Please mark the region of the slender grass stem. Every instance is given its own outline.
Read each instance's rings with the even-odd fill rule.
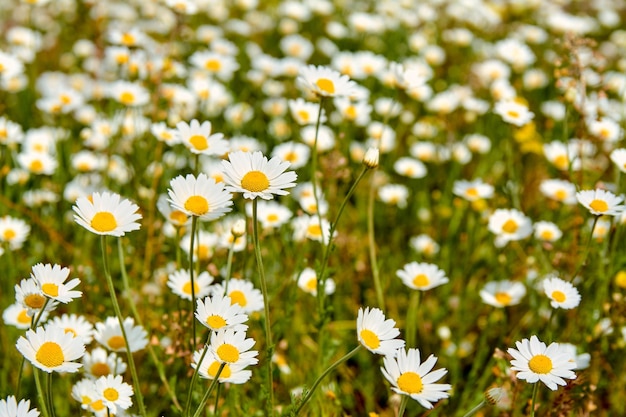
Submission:
[[[220,393],[222,385],[220,384],[218,384],[216,391],[216,395],[215,402],[213,410],[213,415],[217,416],[218,414],[219,403]]]
[[[414,290],[410,297],[409,306],[407,310],[406,325],[405,323],[406,333],[406,342],[408,347],[415,347],[417,342],[416,338],[417,334],[417,317],[419,304],[421,296],[421,291],[417,290]]]
[[[50,417],[55,417],[54,404],[52,396],[52,373],[48,373],[47,376],[47,383],[46,392],[48,404],[50,415]]]
[[[376,188],[375,183],[375,178],[372,176],[370,187],[367,211],[367,227],[368,239],[369,255],[373,279],[374,281],[378,307],[384,311],[385,309],[384,299],[382,285],[380,279],[379,269],[377,260],[375,236],[374,225],[374,210],[375,192]]]
[[[232,267],[234,252],[234,248],[237,237],[233,235],[233,241],[230,245],[227,258],[226,272],[224,280],[224,290],[227,295],[228,293],[228,286],[229,282],[232,272]]]
[[[215,376],[205,394],[199,406],[193,416],[194,417],[199,417],[201,414],[207,401],[208,401],[210,395],[215,388],[217,384],[219,384],[218,380],[220,375],[226,364],[222,363],[219,368]]]
[[[261,253],[258,227],[257,204],[257,199],[253,199],[253,214],[252,218],[253,226],[253,243],[257,264],[264,304],[264,315],[265,331],[267,350],[267,383],[268,397],[266,415],[273,416],[274,412],[273,372],[272,357],[274,347],[272,339],[270,318],[269,311],[269,297]]]
[[[308,391],[305,397],[300,402],[295,411],[294,415],[298,415],[302,409],[312,397],[315,391],[323,379],[330,373],[340,365],[354,356],[360,350],[361,346],[359,343],[355,348],[339,359],[326,369],[316,380]]]
[[[191,405],[191,401],[193,392],[199,371],[201,365],[208,351],[208,344],[212,331],[209,334],[209,339],[207,339],[207,343],[204,348],[194,370],[189,388],[188,395],[186,402],[184,413],[184,416],[187,417],[190,415]]]
[[[197,216],[192,216],[191,233],[190,239],[189,262],[189,272],[191,288],[191,298],[192,304],[191,311],[192,333],[192,350],[196,350],[196,324],[195,320],[194,313],[196,306],[195,290],[194,273],[194,247],[197,224],[198,219]]]
[[[44,396],[43,390],[40,379],[39,370],[35,368],[34,373],[34,377],[37,391],[38,399],[41,410],[43,417],[51,417],[49,413],[48,406],[47,397]]]
[[[398,417],[403,417],[408,401],[409,397],[405,395],[403,395],[401,401],[397,416]]]
[[[316,214],[321,227],[322,221],[321,214],[319,210],[319,201],[317,178],[318,152],[317,145],[318,143],[319,129],[321,122],[321,118],[323,110],[324,97],[320,97],[319,108],[315,128],[314,144],[313,144],[311,164],[311,181],[313,190],[314,200],[316,204],[317,210]],[[322,242],[325,242],[324,236],[324,232],[325,231],[321,230]]]
[[[103,267],[109,290],[111,301],[120,326],[121,331],[125,344],[129,366],[131,373],[136,398],[140,413],[141,416],[146,417],[146,412],[140,388],[140,384],[133,357],[124,325],[124,321],[117,299],[115,289],[110,272],[108,263],[108,259],[106,239],[106,235],[101,235],[101,245],[103,261]]]
[[[483,407],[485,406],[486,402],[487,401],[483,400],[476,406],[466,413],[463,417],[471,417]]]
[[[572,281],[578,275],[585,264],[589,254],[594,231],[600,216],[594,216],[594,218],[585,247],[583,256],[581,257],[579,262],[572,276]]]
[[[534,417],[535,415],[535,407],[537,394],[538,392],[539,382],[538,382],[534,384],[533,388],[531,404],[530,417]]]

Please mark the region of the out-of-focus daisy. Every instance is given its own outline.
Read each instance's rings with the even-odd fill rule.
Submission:
[[[47,324],[47,326],[55,326],[63,329],[65,333],[70,333],[75,337],[80,338],[85,345],[89,344],[93,338],[93,326],[84,316],[73,314],[64,314],[61,316],[54,316]]]
[[[5,417],[39,417],[40,413],[36,408],[30,409],[30,400],[26,399],[23,399],[18,403],[15,397],[11,395],[4,399],[0,399],[0,416]]]
[[[626,173],[626,149],[622,148],[618,148],[613,150],[610,155],[611,160],[622,173]]]
[[[562,237],[562,232],[557,225],[551,222],[545,221],[538,221],[533,225],[535,238],[543,241],[550,242],[554,242],[558,240]]]
[[[427,173],[427,169],[425,165],[419,160],[409,157],[400,157],[395,161],[394,166],[394,170],[400,175],[410,178],[421,178],[425,177]]]
[[[97,398],[97,394],[95,388],[95,381],[85,378],[76,383],[72,388],[71,394],[73,398],[81,404],[81,408],[93,412],[99,417],[106,415],[106,408],[101,400]]]
[[[318,295],[317,294],[317,287],[318,281],[316,272],[311,268],[307,267],[298,275],[297,282],[299,288],[305,292],[314,296]],[[325,281],[325,294],[329,295],[335,292],[335,283],[333,279],[328,277]]]
[[[108,349],[115,352],[121,352],[126,350],[125,342],[123,336],[118,319],[115,317],[107,317],[104,322],[95,323],[95,330],[94,337],[96,341]],[[135,326],[133,318],[127,317],[124,321],[124,328],[128,341],[129,347],[131,352],[135,352],[144,349],[148,343],[147,332],[140,326]]]
[[[334,101],[337,111],[343,120],[354,123],[357,126],[366,126],[371,120],[370,116],[372,111],[372,107],[366,100],[354,101],[346,97],[337,97]]]
[[[250,281],[239,279],[230,279],[228,285],[228,289],[226,292],[224,287],[220,284],[213,285],[211,288],[211,294],[215,295],[216,294],[227,295],[231,300],[231,304],[237,304],[242,308],[244,313],[249,314],[263,310],[263,296],[260,290],[256,289]]]
[[[426,263],[412,262],[404,265],[403,269],[396,271],[396,275],[402,280],[405,285],[412,289],[424,291],[431,289],[449,282],[449,280],[446,276],[444,271],[440,269],[437,265]]]
[[[482,199],[487,199],[493,197],[494,189],[492,185],[485,183],[480,179],[476,179],[472,181],[462,180],[455,181],[453,185],[453,193],[458,196],[470,201],[476,201]]]
[[[31,326],[33,318],[33,314],[29,314],[29,309],[18,302],[16,302],[7,307],[3,312],[2,317],[3,321],[6,325],[10,325],[15,327],[19,329],[29,329]],[[40,321],[43,322],[47,316],[47,312],[43,313]]]
[[[258,219],[263,229],[276,229],[287,223],[291,218],[293,214],[291,210],[285,206],[275,201],[265,201],[263,200],[258,202],[257,213]],[[250,211],[249,215],[251,215]]]
[[[539,188],[541,193],[547,197],[560,202],[571,205],[577,203],[576,194],[576,186],[569,181],[557,179],[546,179],[541,182]]]
[[[290,100],[288,104],[289,106],[290,112],[294,120],[300,125],[309,125],[317,123],[319,110],[319,104],[305,101],[303,98],[299,98],[295,100]],[[325,123],[326,119],[325,111],[322,111],[320,121],[320,123]]]
[[[505,307],[519,304],[519,303],[526,293],[526,288],[522,283],[506,280],[501,281],[492,281],[487,283],[479,293],[482,300],[485,303],[495,307]]]
[[[501,116],[504,121],[519,127],[524,125],[531,121],[534,117],[534,113],[529,111],[528,107],[525,105],[513,100],[509,100],[505,101],[500,101],[496,103],[494,110],[495,113]]]
[[[529,236],[532,232],[532,223],[530,219],[517,209],[498,209],[489,217],[488,227],[490,231],[496,235],[496,246],[504,246],[510,241],[521,240]]]
[[[214,155],[218,156],[225,155],[229,150],[229,143],[223,137],[223,133],[212,133],[212,124],[208,121],[204,121],[201,125],[197,119],[193,119],[189,124],[183,121],[180,122],[176,125],[177,129],[176,134],[179,142],[183,143],[191,152],[195,154]]]
[[[231,328],[235,330],[246,330],[248,326],[244,324],[248,319],[247,314],[243,313],[243,307],[236,303],[233,303],[230,297],[215,293],[212,297],[207,297],[203,300],[197,300],[197,306],[195,316],[204,326],[214,331],[222,329]]]
[[[386,319],[384,314],[381,309],[367,307],[364,309],[359,307],[356,324],[357,337],[360,344],[371,352],[382,355],[394,355],[397,350],[404,347],[406,341],[396,338],[401,332],[395,327],[396,323],[393,319]]]
[[[609,142],[613,143],[619,141],[623,136],[623,131],[618,123],[610,118],[604,117],[598,120],[592,120],[588,122],[588,128],[590,133],[594,136],[603,141]]]
[[[338,72],[330,68],[322,66],[316,66],[311,65],[300,68],[300,74],[296,81],[301,88],[318,96],[325,97],[350,96],[352,95],[356,86],[355,82],[350,80],[347,75],[342,75]]]
[[[150,128],[150,132],[159,140],[171,146],[179,143],[180,139],[177,134],[177,130],[169,127],[163,122],[158,123],[153,123]]]
[[[293,237],[296,241],[300,241],[308,239],[326,244],[330,234],[330,222],[324,218],[319,219],[317,215],[312,216],[305,214],[298,216],[292,220],[292,226],[294,230]]]
[[[619,216],[624,211],[625,207],[622,203],[624,200],[624,196],[617,196],[609,191],[601,189],[597,189],[593,190],[583,190],[576,193],[576,197],[580,203],[585,207],[593,214],[599,216],[604,215]]]
[[[578,354],[576,346],[570,343],[558,343],[562,350],[567,350],[570,355],[572,361],[574,361],[576,365],[572,370],[582,370],[588,368],[590,364],[591,354],[587,353]]]
[[[157,207],[161,214],[165,217],[168,222],[177,227],[181,227],[189,223],[190,216],[188,218],[187,214],[180,210],[173,208],[168,202],[167,196],[165,194],[161,194],[157,201]]]
[[[431,237],[425,234],[421,234],[411,238],[409,241],[409,246],[419,253],[428,256],[432,256],[438,253],[440,248],[439,244]]]
[[[199,351],[194,352],[193,358],[191,366],[195,369],[197,366],[199,375],[203,378],[214,380],[221,366],[223,365],[222,371],[219,375],[218,380],[221,383],[225,383],[242,384],[248,381],[251,377],[251,371],[245,369],[249,364],[233,364],[225,363],[215,356],[214,353],[209,350],[200,363],[200,361],[203,352]]]
[[[329,151],[335,147],[335,136],[333,130],[327,126],[321,124],[317,130],[317,144],[316,141],[316,126],[312,125],[309,125],[302,128],[300,131],[301,138],[303,142],[312,148],[316,146],[318,152],[323,153]]]
[[[62,373],[69,372],[71,373],[76,372],[83,365],[72,361],[77,360],[83,356],[85,351],[85,346],[80,338],[76,338],[71,334],[65,333],[63,329],[49,325],[46,329],[39,327],[35,330],[28,330],[25,336],[21,336],[16,343],[17,348],[24,357],[36,367],[48,373],[57,372]]]
[[[610,231],[612,226],[612,222],[605,218],[597,218],[597,219],[588,219],[588,226],[590,229],[593,227],[592,233],[592,237],[595,241],[599,243],[603,242],[608,235]],[[595,227],[594,224],[594,220],[595,220]]]
[[[387,204],[391,205],[395,205],[400,208],[406,208],[407,204],[407,200],[409,195],[409,191],[407,187],[401,184],[387,184],[380,187],[378,191],[378,196],[381,201]]]
[[[46,300],[50,300],[45,295],[37,283],[33,278],[20,280],[20,283],[15,285],[16,301],[28,309],[29,315],[33,315],[39,312],[45,306],[46,311],[53,311],[58,303],[54,300],[46,302]]]
[[[196,216],[201,220],[207,221],[216,219],[231,211],[232,201],[232,194],[224,189],[224,183],[216,183],[214,179],[208,177],[205,173],[201,173],[196,177],[189,173],[185,178],[181,175],[171,180],[168,192],[170,197],[169,201],[175,209],[179,210],[190,216]]]
[[[149,102],[150,98],[148,90],[141,85],[133,82],[119,80],[114,82],[110,87],[110,90],[109,94],[111,98],[126,106],[132,107],[143,106]]]
[[[29,225],[23,220],[6,215],[7,216],[0,217],[0,243],[7,243],[9,247],[13,250],[21,248],[23,244],[27,239],[31,229]]]
[[[30,172],[37,175],[53,175],[58,166],[58,163],[56,159],[48,153],[42,152],[30,152],[22,152],[17,155],[17,161],[21,167]]]
[[[132,404],[131,396],[133,395],[133,387],[124,382],[121,375],[108,375],[98,378],[95,382],[95,386],[97,398],[103,401],[104,405],[113,413],[118,414],[120,410],[128,409]]]
[[[296,142],[284,142],[273,148],[271,155],[273,157],[277,157],[291,164],[289,168],[295,170],[304,166],[308,163],[310,155],[310,147],[304,144]]]
[[[258,363],[257,355],[257,351],[250,350],[255,344],[254,338],[246,338],[246,333],[243,329],[238,331],[230,328],[224,328],[212,334],[209,349],[220,363],[225,363],[231,365],[254,365]]]
[[[86,374],[89,378],[96,379],[103,376],[114,375],[121,375],[126,371],[127,367],[126,363],[114,352],[109,353],[104,349],[100,347],[96,347],[90,352],[86,352],[82,359],[83,367]]]
[[[544,155],[548,161],[558,169],[562,171],[567,171],[571,166],[572,170],[579,170],[581,167],[581,162],[577,154],[564,143],[557,141],[548,142],[543,144],[543,149]]]
[[[167,284],[173,293],[184,299],[191,300],[191,283],[189,270],[179,269],[169,274]],[[208,271],[203,271],[194,278],[194,293],[196,298],[200,298],[208,295],[210,291],[210,286],[214,279],[209,273]]]
[[[517,349],[511,347],[506,351],[513,357],[511,370],[517,371],[516,377],[521,380],[525,380],[529,383],[543,382],[546,386],[552,390],[556,390],[559,385],[566,385],[565,379],[575,379],[577,375],[571,370],[576,367],[576,363],[571,361],[571,357],[567,349],[563,349],[558,343],[553,342],[548,346],[533,335],[530,339],[526,339],[516,342]]]
[[[190,58],[190,63],[194,66],[210,74],[215,76],[221,80],[226,81],[230,80],[233,76],[235,72],[239,69],[239,65],[235,59],[231,56],[225,55],[210,51],[195,51]]]
[[[197,238],[195,242],[194,253],[198,260],[202,261],[206,261],[212,258],[214,251],[218,244],[219,237],[214,233],[202,230],[198,230]],[[188,256],[189,254],[191,234],[187,232],[180,240],[179,247],[183,249]]]
[[[101,235],[123,236],[127,232],[129,232],[140,229],[140,224],[136,221],[143,217],[137,213],[139,207],[135,204],[126,199],[122,199],[120,195],[114,193],[106,192],[101,193],[95,192],[89,197],[81,197],[77,199],[75,205],[72,207],[75,213],[74,219],[77,223],[93,233]]]
[[[556,308],[571,309],[577,307],[581,300],[581,296],[577,289],[572,284],[557,277],[550,277],[545,279],[542,283],[543,288],[546,295],[551,301],[551,307]]]
[[[402,347],[395,352],[395,354],[385,356],[383,359],[384,366],[381,370],[386,379],[391,383],[393,391],[403,395],[407,395],[418,402],[424,407],[428,409],[433,409],[433,403],[450,396],[448,392],[452,387],[448,384],[439,384],[434,382],[442,378],[448,371],[444,368],[432,371],[438,359],[432,354],[422,363],[419,349],[408,349],[408,352]]]
[[[297,176],[295,172],[291,171],[286,171],[290,164],[276,157],[269,160],[259,151],[252,153],[237,151],[228,155],[229,160],[222,162],[224,170],[225,181],[227,185],[226,189],[233,192],[242,192],[244,198],[253,199],[260,197],[266,200],[274,199],[274,195],[286,195],[289,193],[284,189],[294,187]]]
[[[72,290],[80,283],[80,279],[75,278],[66,283],[65,281],[68,277],[70,272],[68,268],[63,268],[59,265],[43,264],[40,263],[33,266],[31,276],[37,283],[46,296],[54,300],[64,303],[68,303],[74,298],[80,298],[83,292]]]

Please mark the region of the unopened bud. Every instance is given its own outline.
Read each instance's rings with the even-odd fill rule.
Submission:
[[[487,402],[492,405],[497,405],[506,398],[506,390],[502,388],[498,387],[494,387],[487,390],[484,395]]]
[[[371,169],[376,168],[379,164],[379,149],[377,148],[372,147],[367,150],[363,159],[363,163],[367,168]]]
[[[246,227],[246,223],[244,219],[237,219],[239,220],[235,221],[231,228],[231,232],[234,237],[237,238],[243,236],[245,233]]]

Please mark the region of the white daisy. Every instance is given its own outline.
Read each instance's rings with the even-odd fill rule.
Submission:
[[[622,173],[626,173],[626,149],[622,148],[618,148],[613,150],[610,155],[611,160]]]
[[[79,197],[73,207],[75,214],[74,219],[79,225],[96,234],[103,235],[110,235],[118,237],[125,235],[126,232],[129,232],[140,229],[140,224],[136,221],[143,217],[136,212],[140,209],[138,206],[126,199],[122,199],[120,195],[114,193],[106,192],[101,193],[95,192],[89,197]]]
[[[7,215],[7,216],[0,217],[0,243],[8,243],[9,247],[13,250],[21,248],[23,244],[28,238],[31,228],[25,221]]]
[[[258,363],[257,356],[259,352],[250,350],[256,342],[251,338],[246,338],[246,334],[245,330],[236,330],[229,328],[223,328],[212,334],[209,349],[210,351],[220,363],[225,363],[231,365],[254,365]]]
[[[95,382],[95,386],[97,398],[103,401],[104,405],[113,413],[118,414],[120,410],[128,409],[132,404],[131,396],[133,395],[133,390],[132,386],[124,382],[121,375],[108,375],[98,378]]]
[[[37,417],[41,414],[36,408],[30,409],[30,400],[23,399],[18,403],[15,397],[11,395],[4,399],[0,399],[0,416],[5,417]]]
[[[63,268],[59,265],[44,264],[40,263],[33,266],[31,276],[38,284],[45,296],[52,299],[63,303],[67,303],[71,301],[75,298],[80,298],[83,292],[72,290],[81,282],[77,277],[67,282],[64,281],[69,277],[70,270],[65,267]]]
[[[229,151],[229,143],[223,137],[223,133],[212,133],[212,124],[208,121],[204,121],[201,125],[197,119],[193,119],[189,124],[183,121],[179,122],[176,126],[177,130],[176,134],[179,142],[183,143],[193,154],[214,155],[219,156],[224,155]]]
[[[246,330],[248,326],[244,324],[248,319],[248,315],[243,313],[243,309],[238,303],[233,303],[230,297],[219,294],[215,294],[211,297],[207,297],[203,300],[198,300],[195,316],[204,326],[214,331],[231,328],[237,331],[242,330]]]
[[[308,163],[311,151],[310,147],[302,143],[289,141],[282,143],[273,148],[271,155],[273,157],[277,157],[291,164],[290,168],[295,170],[304,166]]]
[[[168,192],[170,197],[169,201],[175,209],[179,210],[190,216],[195,216],[204,221],[213,220],[222,216],[226,213],[231,211],[232,201],[232,194],[225,189],[223,183],[216,183],[214,179],[208,177],[205,173],[200,173],[196,179],[195,175],[189,174],[185,177],[181,175],[171,180]]]
[[[77,360],[83,356],[85,351],[85,346],[80,338],[76,338],[71,334],[65,333],[63,329],[49,325],[47,328],[38,327],[35,332],[30,328],[26,333],[25,337],[21,335],[16,344],[17,348],[23,356],[35,366],[40,369],[48,373],[57,372],[62,373],[69,372],[71,373],[76,372],[83,365],[72,361]]]
[[[431,289],[449,282],[444,271],[440,269],[437,265],[426,263],[412,262],[404,265],[403,269],[397,270],[396,274],[403,282],[407,286],[411,289],[425,291]]]
[[[469,201],[476,201],[480,199],[487,199],[493,197],[494,189],[492,185],[484,183],[481,179],[476,179],[472,181],[462,180],[455,181],[453,185],[453,193],[456,195]]]
[[[118,352],[126,351],[126,347],[119,321],[116,317],[107,317],[104,322],[95,323],[95,330],[94,337],[97,342],[111,351]],[[136,352],[146,347],[148,343],[147,332],[140,326],[134,326],[134,318],[128,317],[124,321],[124,328],[128,341],[131,352]]]
[[[114,352],[109,353],[104,349],[100,347],[96,347],[90,352],[86,352],[82,359],[84,370],[87,376],[94,379],[109,375],[121,375],[126,371],[127,367],[126,363]]]
[[[217,380],[221,383],[227,383],[242,384],[246,382],[250,379],[252,374],[250,370],[245,369],[249,364],[231,364],[220,361],[209,349],[200,363],[200,361],[203,352],[199,351],[194,352],[193,358],[191,366],[195,369],[197,366],[199,375],[203,378],[214,380],[221,366],[222,369]]]
[[[54,316],[45,326],[55,326],[63,329],[65,333],[70,333],[76,338],[80,338],[85,345],[89,344],[93,338],[93,326],[84,316],[73,314],[67,314],[67,313],[60,316]]]
[[[529,236],[532,232],[532,223],[530,219],[517,209],[496,209],[489,218],[488,227],[489,230],[496,235],[496,246],[504,246],[510,241],[514,241],[521,240]]]
[[[32,313],[29,313],[29,309],[25,307],[20,303],[16,302],[7,307],[3,312],[2,318],[4,323],[15,327],[19,329],[25,330],[30,328],[32,323],[33,317]],[[44,312],[44,313],[39,321],[44,322],[48,312]]]
[[[315,296],[317,295],[317,287],[318,283],[316,271],[311,268],[307,267],[300,273],[297,279],[297,286],[305,292]],[[334,293],[336,285],[332,278],[326,278],[325,283],[325,294],[329,295],[330,294]]]
[[[539,240],[547,242],[554,242],[561,238],[563,233],[556,224],[546,221],[539,221],[534,224],[534,237]]]
[[[548,346],[533,335],[530,340],[526,339],[516,342],[517,349],[511,347],[506,351],[513,357],[511,370],[518,371],[516,375],[517,379],[525,380],[529,383],[543,382],[546,386],[552,390],[556,390],[558,385],[566,385],[565,379],[575,379],[577,375],[571,370],[576,367],[576,363],[571,360],[571,356],[567,349],[563,349],[558,343],[552,343]]]
[[[581,300],[581,296],[577,289],[572,284],[557,277],[551,277],[544,280],[542,283],[545,294],[550,298],[552,307],[555,308],[571,309],[577,307]]]
[[[397,350],[405,346],[405,341],[400,339],[395,339],[401,333],[395,326],[396,322],[392,319],[385,319],[384,313],[379,309],[366,307],[365,310],[359,308],[356,325],[358,342],[371,352],[382,355],[394,355]]]
[[[167,284],[173,293],[184,299],[191,300],[191,282],[189,270],[180,269],[168,274]],[[196,298],[206,297],[210,291],[210,286],[214,279],[209,273],[208,271],[203,271],[194,278],[194,293]]]
[[[522,283],[505,280],[500,281],[492,281],[487,283],[479,293],[483,302],[492,306],[500,308],[519,304],[519,303],[526,293],[526,288]]]
[[[619,216],[624,211],[625,207],[622,203],[624,200],[624,196],[617,196],[609,191],[601,189],[597,189],[593,190],[587,190],[579,191],[576,195],[577,200],[578,198],[579,203],[586,207],[592,214],[599,216],[604,215]]]
[[[262,311],[264,306],[263,301],[263,296],[260,290],[256,289],[251,282],[240,279],[230,279],[228,285],[228,289],[226,292],[221,283],[211,286],[211,294],[215,295],[218,294],[222,295],[226,294],[230,299],[232,304],[237,304],[242,308],[244,313],[249,314]]]
[[[300,74],[297,78],[296,83],[306,91],[322,97],[351,96],[355,91],[356,87],[356,83],[350,80],[347,75],[342,75],[338,72],[330,68],[322,66],[316,66],[311,65],[300,68]]]

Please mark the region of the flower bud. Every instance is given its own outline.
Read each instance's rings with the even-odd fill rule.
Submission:
[[[371,169],[376,168],[379,164],[379,149],[377,148],[372,147],[367,150],[363,159],[363,163],[367,168]]]

